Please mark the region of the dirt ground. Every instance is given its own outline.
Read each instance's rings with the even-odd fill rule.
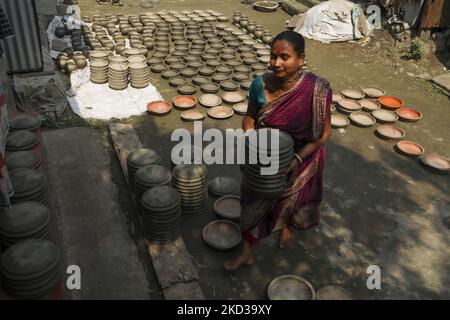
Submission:
[[[226,272],[221,265],[239,252],[238,248],[225,252],[216,251],[206,246],[201,237],[202,228],[217,217],[212,208],[215,198],[210,197],[208,211],[199,215],[183,217],[183,237],[187,247],[199,267],[201,285],[206,299],[266,299],[266,288],[271,279],[282,274],[296,274],[308,279],[317,290],[326,285],[339,285],[349,290],[355,299],[450,299],[450,236],[449,232],[450,202],[450,181],[448,177],[431,173],[422,168],[419,161],[398,155],[393,149],[394,144],[379,139],[374,134],[374,128],[366,129],[350,126],[344,130],[335,130],[328,144],[324,186],[325,190],[321,224],[315,229],[294,233],[295,239],[293,246],[283,250],[277,248],[277,233],[266,239],[255,250],[256,264],[233,273]],[[305,44],[309,70],[329,80],[335,91],[367,85],[374,85],[385,89],[387,93],[403,98],[407,106],[416,108],[424,113],[423,119],[416,123],[396,123],[399,127],[407,131],[406,139],[421,143],[427,152],[436,152],[450,157],[449,100],[429,83],[408,73],[435,75],[444,70],[433,55],[418,63],[399,60],[399,53],[385,33],[379,31],[365,48],[356,43],[324,44],[308,40]],[[134,125],[145,145],[160,152],[164,164],[169,165],[171,148],[175,143],[170,141],[171,131],[182,126],[192,131],[192,124],[187,124],[180,119],[178,111],[173,111],[169,116],[157,118],[146,115],[123,121]],[[286,21],[290,18],[285,12],[265,13],[257,12],[235,0],[225,0],[218,2],[203,0],[184,1],[163,0],[153,9],[215,9],[230,17],[235,10],[239,10],[274,33],[284,30]],[[123,7],[101,6],[92,1],[80,1],[82,15],[114,13],[141,13],[142,9],[129,6],[126,0]],[[242,117],[235,114],[230,120],[219,121],[206,118],[202,128],[240,128]],[[234,165],[220,166],[208,166],[210,178],[225,175],[241,179],[238,167]],[[381,270],[381,290],[369,290],[366,285],[369,265],[378,265]],[[157,75],[152,74],[151,81],[168,101],[177,93]],[[129,204],[125,189],[120,200],[126,211]],[[121,180],[119,166],[112,167],[115,180]],[[123,191],[124,184],[118,183]]]

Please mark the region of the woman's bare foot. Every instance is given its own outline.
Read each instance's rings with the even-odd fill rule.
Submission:
[[[289,229],[288,227],[284,227],[281,231],[279,239],[279,247],[281,248],[285,248],[289,246],[291,244],[292,240],[292,233]]]
[[[232,260],[226,261],[224,264],[225,269],[229,270],[230,271],[234,271],[240,268],[240,267],[244,265],[248,266],[253,264],[254,262],[252,251],[251,252],[250,245],[245,241],[244,240],[243,249],[239,256]]]

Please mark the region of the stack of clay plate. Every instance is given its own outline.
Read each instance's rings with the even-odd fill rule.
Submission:
[[[134,62],[136,63],[132,63],[128,66],[130,74],[130,82],[132,87],[138,89],[144,88],[148,86],[149,84],[149,73],[147,64],[144,62]]]
[[[52,241],[54,240],[50,227],[51,213],[49,209],[41,203],[35,202],[21,202],[13,205],[0,216],[0,241],[6,248],[21,241],[31,239],[46,239]]]
[[[141,168],[150,165],[155,165],[161,163],[161,158],[154,150],[145,148],[141,148],[130,152],[127,158],[127,170],[129,183],[132,188],[134,187],[134,177],[137,171]]]
[[[111,89],[118,90],[123,90],[127,88],[128,84],[128,65],[125,63],[111,63],[109,68],[108,77],[109,86]]]
[[[16,297],[24,299],[45,298],[60,285],[62,278],[62,274],[61,255],[59,249],[50,241],[43,239],[33,239],[20,242],[8,248],[2,255],[0,259],[0,273],[2,274],[3,286],[8,293]]]
[[[271,129],[260,129],[251,133],[246,141],[246,163],[244,167],[243,180],[244,185],[251,191],[269,198],[277,197],[284,192],[287,185],[287,177],[283,173],[292,161],[294,152],[294,143],[292,137],[288,134],[278,130],[278,138],[275,131]],[[272,162],[269,170],[270,165],[263,165],[260,160],[259,154],[269,155]],[[278,149],[272,150],[272,139],[278,139],[279,145]],[[266,131],[265,136],[263,130]]]
[[[109,66],[108,68],[109,62],[106,60],[97,60],[99,61],[94,61],[90,63],[90,78],[91,82],[98,84],[104,84],[108,82],[108,74]]]
[[[10,127],[9,132],[20,130],[24,130],[33,131],[41,127],[41,121],[38,117],[27,115],[19,115],[21,116],[16,116],[10,119]]]
[[[45,176],[42,172],[31,169],[17,169],[11,171],[10,174],[11,183],[13,187],[14,195],[9,199],[13,204],[26,201],[33,201],[40,202],[47,206],[48,204],[48,193],[47,180]]]
[[[136,173],[135,176],[135,190],[136,202],[140,203],[141,196],[148,190],[158,186],[165,186],[171,184],[172,176],[170,170],[160,165],[151,165],[140,168]]]
[[[173,184],[176,190],[180,193],[182,200],[182,208],[184,213],[193,214],[200,213],[205,211],[207,202],[207,180],[208,170],[203,164],[182,164],[176,166],[172,172],[173,180]]]
[[[31,151],[17,151],[19,152],[14,152],[7,155],[5,159],[6,165],[9,171],[16,169],[24,168],[33,169],[38,169],[42,163],[42,159],[35,153]]]
[[[140,202],[141,208],[141,219],[146,239],[151,242],[161,244],[166,244],[175,241],[181,233],[181,198],[179,193],[171,187],[165,186],[159,186],[145,192]]]
[[[94,62],[101,62],[105,61],[108,62],[109,57],[109,53],[108,51],[92,50],[89,55],[90,57],[90,62],[91,64]]]
[[[18,130],[20,131],[15,131],[8,135],[6,142],[6,150],[14,152],[17,151],[25,151],[34,149],[39,143],[38,137],[32,132],[24,130]]]
[[[216,196],[220,197],[228,195],[234,195],[239,194],[240,186],[239,182],[237,180],[230,177],[224,176],[220,176],[211,180],[208,184],[208,188],[209,192]]]

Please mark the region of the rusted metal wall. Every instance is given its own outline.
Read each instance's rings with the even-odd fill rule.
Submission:
[[[422,13],[420,27],[422,29],[439,28],[443,28],[450,27],[450,1],[442,0],[426,0],[424,6]]]
[[[43,66],[43,62],[36,11],[35,0],[0,0],[2,6],[15,33],[15,37],[5,39],[4,45],[5,49],[5,55],[7,70],[10,73],[17,73],[35,71],[40,71]]]

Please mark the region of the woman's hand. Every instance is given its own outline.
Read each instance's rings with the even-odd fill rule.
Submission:
[[[299,166],[299,161],[295,158],[294,158],[289,165],[285,173],[288,177],[288,186],[292,186],[294,182],[296,177],[296,173]]]

